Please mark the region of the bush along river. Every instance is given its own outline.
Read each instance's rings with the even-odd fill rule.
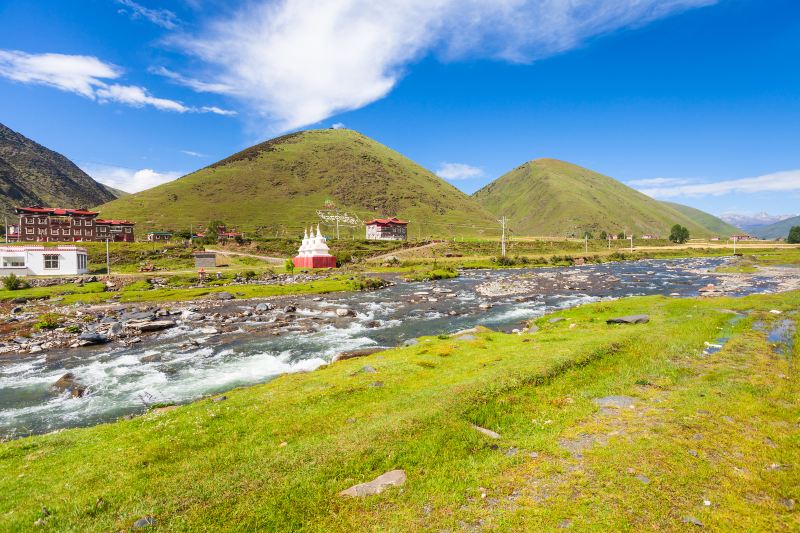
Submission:
[[[121,331],[131,325],[143,331],[168,322],[169,329],[133,338],[123,334],[112,343],[71,348],[43,349],[34,353],[0,358],[0,438],[6,439],[70,427],[91,425],[142,412],[157,404],[183,403],[245,385],[261,383],[283,373],[314,370],[343,352],[392,347],[413,343],[416,337],[454,332],[480,325],[503,331],[523,330],[527,321],[553,311],[603,299],[659,294],[677,297],[724,294],[732,296],[795,289],[799,283],[796,269],[773,269],[751,276],[726,276],[713,270],[729,261],[725,258],[674,260],[649,260],[563,268],[466,271],[456,279],[415,283],[399,282],[378,291],[258,300],[201,301],[164,304],[160,308],[113,310],[101,320],[111,330]]]

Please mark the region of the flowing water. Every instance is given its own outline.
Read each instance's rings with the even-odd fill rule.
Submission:
[[[508,331],[533,318],[557,310],[603,299],[656,294],[696,297],[698,289],[717,280],[711,271],[725,262],[724,258],[681,260],[653,260],[592,265],[562,269],[467,271],[459,278],[426,283],[400,283],[376,292],[339,293],[318,297],[296,297],[286,300],[297,306],[296,316],[279,334],[259,322],[242,323],[236,332],[211,335],[185,324],[132,346],[89,347],[0,360],[0,437],[9,438],[69,427],[92,425],[144,410],[155,402],[183,403],[240,386],[264,382],[282,373],[313,370],[341,352],[365,347],[392,347],[419,336],[449,333],[478,325]],[[478,289],[491,281],[524,286],[526,280],[540,283],[528,293],[494,297],[482,295]],[[73,398],[67,393],[55,394],[50,386],[67,371],[89,390],[83,398]],[[772,291],[776,285],[768,278],[759,278],[737,294]],[[335,310],[344,306],[356,312],[355,318],[337,318]],[[230,305],[253,308],[253,302],[239,301]]]

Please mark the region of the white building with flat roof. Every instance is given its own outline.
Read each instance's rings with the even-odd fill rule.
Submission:
[[[5,276],[12,273],[18,276],[77,275],[88,273],[88,254],[85,248],[73,246],[56,246],[52,247],[36,246],[1,246],[0,251],[0,275]]]

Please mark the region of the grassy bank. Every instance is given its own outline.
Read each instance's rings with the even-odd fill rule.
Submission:
[[[335,276],[310,282],[265,285],[227,285],[210,283],[204,287],[184,287],[178,286],[166,288],[151,289],[146,282],[138,282],[118,290],[106,290],[105,284],[98,282],[81,285],[67,284],[49,287],[23,289],[12,291],[0,290],[0,301],[18,298],[34,299],[47,298],[59,298],[58,303],[65,305],[77,303],[100,303],[109,301],[128,302],[151,302],[184,301],[208,297],[221,292],[228,292],[236,298],[257,298],[287,295],[312,294],[358,290],[362,289],[370,281],[356,277]]]
[[[136,519],[153,515],[160,531],[312,530],[319,531],[454,529],[539,530],[567,526],[577,529],[682,530],[699,521],[709,529],[789,530],[797,527],[797,511],[789,510],[800,498],[798,373],[791,361],[798,349],[780,355],[753,323],[782,321],[800,302],[800,293],[735,299],[684,300],[649,297],[599,303],[559,313],[565,321],[538,320],[540,331],[527,336],[483,332],[467,338],[425,338],[417,345],[334,364],[313,373],[284,376],[264,385],[230,391],[225,402],[207,400],[125,421],[0,444],[0,530],[27,531],[41,518],[43,531],[125,531]],[[360,500],[336,496],[341,490],[398,467],[408,474],[406,486]],[[607,326],[606,317],[649,312],[650,323],[631,326]],[[601,411],[593,400],[610,395],[629,396],[635,407]],[[720,353],[701,357],[704,343],[724,335],[732,338]],[[473,429],[473,424],[496,431],[501,437],[493,440]],[[729,310],[748,310],[749,317],[734,323]]]

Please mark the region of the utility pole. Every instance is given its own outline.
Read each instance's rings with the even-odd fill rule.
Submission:
[[[585,253],[589,254],[588,253],[588,234],[585,233],[584,237],[585,245]]]
[[[737,240],[737,236],[733,236],[733,254],[736,255],[736,248]]]
[[[4,217],[4,229],[5,239],[5,243],[8,243],[8,226],[7,217],[8,216]]]
[[[501,251],[502,257],[506,257],[506,245],[505,238],[506,222],[506,218],[504,215],[501,220],[498,221],[501,223],[502,228],[501,239]]]
[[[109,241],[109,237],[106,237],[106,254],[107,272],[107,276],[110,276],[111,273],[110,268],[110,262]]]
[[[633,252],[634,246],[633,241],[634,243],[634,238],[633,234],[631,234],[630,239],[631,244],[630,245],[630,251]]]

